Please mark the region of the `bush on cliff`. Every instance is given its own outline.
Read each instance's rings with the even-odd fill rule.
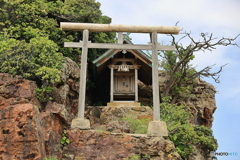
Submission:
[[[30,39],[30,43],[27,43],[23,40],[20,41],[12,38],[2,37],[0,40],[0,72],[5,73],[9,73],[13,75],[21,75],[25,78],[31,79],[35,79],[37,78],[43,81],[51,83],[58,81],[60,81],[60,71],[63,62],[63,58],[62,53],[58,52],[58,48],[56,44],[51,40],[46,37],[38,37]]]
[[[209,152],[210,154],[210,151],[214,151],[216,150],[218,146],[217,141],[213,136],[213,134],[211,128],[204,126],[197,125],[193,125],[188,121],[190,120],[192,116],[189,107],[183,105],[179,106],[175,104],[171,104],[167,102],[165,102],[161,104],[161,119],[167,123],[167,125],[169,133],[169,139],[174,142],[176,149],[177,152],[184,158],[188,157],[194,150],[194,146],[200,147],[201,148]]]

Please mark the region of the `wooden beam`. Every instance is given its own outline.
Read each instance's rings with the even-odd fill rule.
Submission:
[[[81,62],[80,79],[80,87],[79,92],[78,109],[78,118],[84,118],[85,102],[86,85],[86,81],[87,65],[87,58],[88,50],[87,46],[88,42],[89,32],[88,30],[84,30],[83,33],[83,42],[82,49]]]
[[[138,102],[138,70],[139,69],[135,68],[135,102]]]
[[[150,50],[152,49],[152,45],[151,43],[147,45],[140,45],[124,44],[114,44],[98,43],[91,43],[90,40],[87,44],[88,49],[89,48],[93,48],[108,49],[122,49],[142,50]],[[79,42],[64,42],[64,47],[79,48],[81,48],[83,46],[83,42],[81,41]],[[159,43],[157,44],[156,45],[156,49],[159,50],[169,51],[176,50],[175,46],[170,46],[160,45]]]
[[[110,102],[114,102],[113,94],[114,86],[114,69],[112,66],[110,69]]]
[[[125,73],[121,72],[115,72],[114,75],[117,76],[134,76],[134,72],[123,72]]]
[[[160,105],[159,92],[159,88],[158,71],[158,61],[157,44],[157,34],[158,33],[154,32],[151,34],[152,46],[152,80],[153,98],[153,120],[156,121],[160,121]]]
[[[68,30],[75,31],[81,31],[85,29],[87,29],[92,32],[122,32],[141,33],[150,33],[154,32],[164,34],[179,34],[180,30],[180,27],[178,26],[155,26],[131,25],[127,25],[109,24],[105,24],[87,23],[82,23],[64,22],[60,22],[60,28],[63,30],[70,31]]]
[[[122,62],[129,62],[134,63],[135,61],[135,59],[133,58],[113,58],[112,61],[113,63]]]

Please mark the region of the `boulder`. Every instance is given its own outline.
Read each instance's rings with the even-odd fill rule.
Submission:
[[[146,136],[135,137],[130,135],[121,133],[115,134],[110,132],[102,131],[85,131],[76,129],[72,129],[67,131],[69,140],[72,142],[64,147],[63,153],[69,157],[73,157],[77,160],[85,159],[92,160],[98,159],[99,160],[108,160],[112,159],[117,160],[122,160],[126,159],[127,160],[134,156],[141,158],[146,157],[150,157],[154,160],[182,160],[178,153],[176,153],[174,145],[172,142],[161,137],[150,138]]]
[[[0,73],[0,160],[18,160],[22,159],[31,160],[40,160],[50,155],[50,156],[61,157],[61,155],[59,152],[62,146],[60,144],[61,135],[63,131],[62,119],[67,120],[67,115],[64,111],[64,107],[55,103],[48,105],[46,112],[41,112],[40,114],[39,108],[42,106],[36,97],[35,91],[37,87],[36,83],[32,81],[26,80],[19,76],[13,77],[8,74]]]
[[[38,119],[39,113],[37,107],[29,103],[19,104],[6,106],[1,110],[0,119],[0,126],[1,130],[0,135],[0,159],[7,160],[12,159],[10,160],[25,159],[43,159],[46,155],[44,144],[44,133]]]

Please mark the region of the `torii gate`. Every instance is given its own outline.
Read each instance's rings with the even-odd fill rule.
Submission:
[[[151,26],[129,25],[102,24],[86,23],[81,23],[61,22],[60,25],[61,29],[67,31],[67,30],[76,31],[83,31],[83,37],[82,41],[78,42],[65,42],[64,47],[82,48],[81,62],[80,81],[79,97],[78,108],[78,118],[74,119],[72,123],[72,127],[76,128],[85,129],[90,129],[90,124],[88,120],[84,119],[85,100],[86,86],[87,59],[88,48],[111,49],[120,49],[125,50],[129,49],[146,50],[152,50],[152,77],[153,99],[153,121],[160,121],[159,87],[158,74],[158,51],[163,50],[174,51],[176,47],[172,46],[166,46],[160,45],[157,41],[157,33],[166,34],[179,34],[181,28],[177,26]],[[88,41],[89,31],[94,32],[118,32],[118,44],[95,43],[91,43],[91,41]],[[139,33],[150,33],[151,41],[148,45],[139,45],[123,44],[123,39],[122,32]]]

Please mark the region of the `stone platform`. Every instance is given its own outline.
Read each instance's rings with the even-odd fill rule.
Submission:
[[[135,107],[140,106],[140,103],[139,102],[129,101],[113,101],[115,102],[111,102],[107,103],[107,106],[114,107]]]
[[[88,106],[88,110],[89,114],[88,118],[90,119],[91,124],[99,123],[104,124],[106,124],[112,121],[119,121],[121,118],[126,117],[132,117],[136,119],[149,119],[151,122],[153,118],[153,112],[151,108],[147,106],[141,106],[137,104],[133,103],[131,105],[120,103],[122,104],[116,105],[118,104],[113,104],[116,106]]]
[[[124,120],[123,122],[123,118],[131,119],[132,120],[139,119],[139,120],[143,119],[148,121],[149,122],[148,129],[146,135],[149,137],[167,137],[168,135],[167,126],[166,128],[166,123],[161,121],[153,121],[153,109],[148,106],[140,106],[140,103],[125,101],[127,102],[120,102],[108,103],[108,106],[96,106],[88,107],[88,117],[90,120],[92,130],[93,129],[97,130],[101,130],[120,133],[124,132],[125,133],[132,133],[129,127],[129,123]]]

